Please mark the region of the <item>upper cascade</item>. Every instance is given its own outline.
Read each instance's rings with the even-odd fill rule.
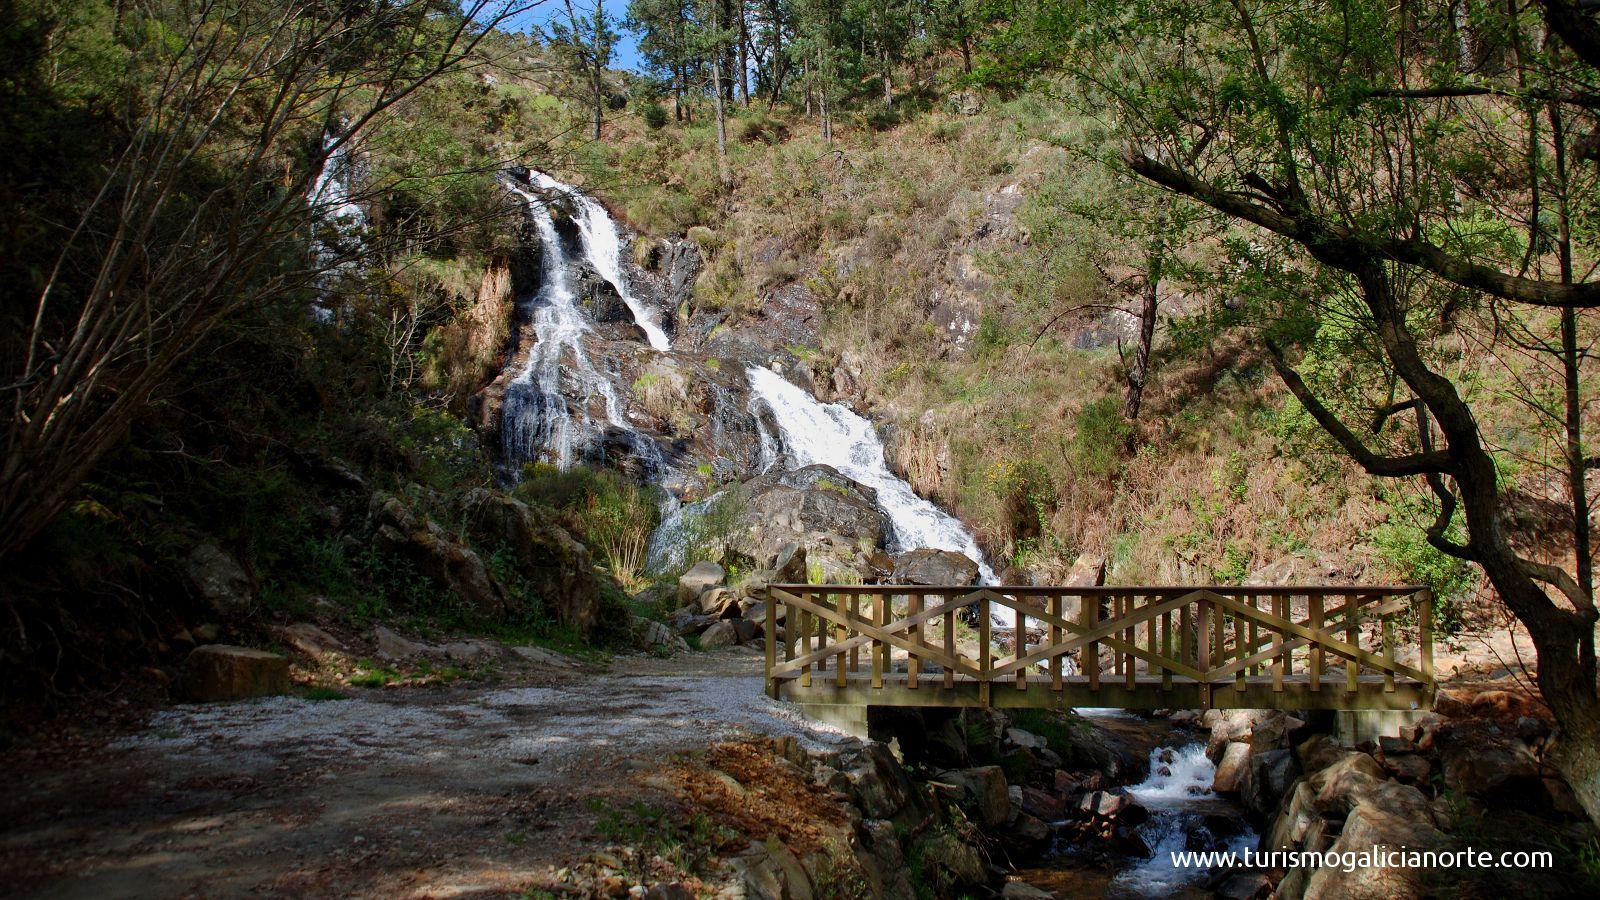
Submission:
[[[570,197],[576,206],[578,215],[574,217],[580,232],[586,255],[596,271],[614,288],[632,313],[636,323],[646,335],[649,343],[655,350],[664,352],[670,349],[670,340],[658,320],[659,312],[631,294],[628,280],[621,266],[621,239],[615,223],[601,203],[576,188],[558,181],[544,173],[536,171],[530,173],[532,183],[545,190]]]
[[[771,410],[781,432],[782,443],[797,467],[821,463],[831,466],[844,475],[875,490],[877,503],[889,517],[893,532],[891,551],[930,548],[960,552],[978,563],[981,584],[995,584],[995,575],[972,535],[959,520],[917,495],[907,482],[893,474],[887,466],[883,444],[871,422],[841,404],[825,404],[770,369],[750,366],[746,372],[753,391]]]

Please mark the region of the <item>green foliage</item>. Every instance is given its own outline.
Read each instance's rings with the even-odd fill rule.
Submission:
[[[640,799],[620,806],[605,798],[588,797],[583,804],[598,817],[593,829],[603,840],[635,849],[632,857],[640,866],[635,876],[642,879],[649,875],[648,862],[652,856],[660,856],[687,873],[704,873],[716,862],[719,852],[738,837],[731,830],[718,824],[703,812],[697,811],[686,815]]]
[[[658,489],[637,484],[616,471],[579,465],[566,470],[542,463],[533,463],[524,467],[515,495],[532,505],[551,510],[575,537],[602,557],[614,578],[629,590],[640,590],[645,584],[645,552],[649,535],[658,522],[660,495]]]
[[[1479,581],[1479,572],[1472,564],[1442,552],[1428,542],[1425,529],[1419,522],[1431,522],[1438,512],[1433,503],[1416,492],[1390,498],[1395,510],[1390,518],[1371,531],[1372,542],[1395,576],[1406,583],[1425,585],[1433,590],[1435,597],[1434,626],[1438,634],[1449,635],[1458,632],[1464,623],[1462,605]],[[1446,531],[1446,537],[1459,543],[1465,535],[1459,513]]]
[[[1133,425],[1122,416],[1120,399],[1114,396],[1104,396],[1093,401],[1084,408],[1077,421],[1077,429],[1072,439],[1071,449],[1075,463],[1084,472],[1103,477],[1110,477],[1120,469],[1127,442],[1133,433]]]
[[[659,130],[668,124],[669,116],[664,106],[659,103],[651,101],[640,105],[639,110],[640,117],[651,130]]]

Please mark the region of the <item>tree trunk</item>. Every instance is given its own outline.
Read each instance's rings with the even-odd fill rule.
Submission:
[[[743,0],[739,0],[738,6],[739,28],[738,50],[739,70],[739,84],[742,103],[745,108],[750,107],[749,66],[749,36],[746,11]]]
[[[1142,404],[1142,396],[1148,380],[1149,367],[1158,311],[1159,260],[1153,258],[1146,275],[1142,296],[1139,320],[1139,338],[1134,357],[1126,376],[1126,390],[1122,413],[1124,418],[1130,421],[1137,420]]]
[[[720,183],[725,187],[731,183],[727,152],[725,113],[722,90],[722,80],[718,54],[714,51],[711,55],[711,64],[715,122],[717,138],[717,157]]]

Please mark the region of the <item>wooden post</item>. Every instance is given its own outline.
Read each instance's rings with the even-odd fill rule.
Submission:
[[[1419,668],[1426,682],[1431,685],[1434,681],[1433,660],[1433,618],[1434,597],[1431,590],[1426,589],[1418,593],[1418,605],[1417,616],[1419,624]]]
[[[922,631],[922,626],[918,624],[912,626],[910,632],[910,639],[913,649],[908,655],[907,684],[908,688],[916,690],[919,686],[919,680],[921,668],[921,660],[915,649],[922,646],[923,642]],[[923,596],[919,593],[908,596],[908,614],[913,616],[923,611]]]
[[[1249,644],[1247,652],[1240,654],[1241,658],[1251,655],[1258,649],[1259,641],[1258,624],[1255,619],[1250,619],[1248,626]],[[1260,597],[1251,596],[1249,604],[1253,610],[1260,608],[1259,603]],[[1255,671],[1250,674],[1259,674],[1260,669],[1259,665],[1252,667]]]
[[[1136,688],[1136,667],[1137,657],[1128,652],[1124,652],[1124,685],[1130,692]],[[1137,634],[1136,626],[1131,624],[1123,631],[1124,643],[1131,648],[1136,646]],[[1123,617],[1129,617],[1133,615],[1136,599],[1133,595],[1125,595],[1123,599]]]
[[[1202,598],[1197,602],[1198,630],[1198,638],[1196,642],[1197,654],[1197,668],[1203,675],[1204,679],[1199,686],[1199,702],[1202,709],[1210,708],[1211,704],[1210,676],[1211,658],[1212,601]]]
[[[1283,630],[1275,628],[1271,636],[1272,645],[1275,651],[1272,679],[1272,690],[1276,693],[1281,693],[1284,689],[1284,677],[1288,670],[1286,655],[1282,652],[1283,638]],[[1272,600],[1273,614],[1280,618],[1286,618],[1285,609],[1288,605],[1288,598],[1281,596],[1274,596]]]
[[[992,625],[988,598],[983,596],[978,602],[979,627],[978,658],[980,678],[978,689],[980,706],[987,708],[991,705],[991,686],[990,682],[991,660],[991,631]]]
[[[1360,618],[1359,599],[1354,595],[1347,595],[1345,622],[1346,642],[1355,647],[1359,647],[1360,627]],[[1358,688],[1358,681],[1359,663],[1353,659],[1347,659],[1345,663],[1347,692],[1355,692]]]
[[[852,623],[860,617],[860,594],[851,591],[850,598],[850,619]],[[851,672],[859,671],[859,648],[853,645],[849,653],[849,666]],[[847,638],[855,636],[850,633]],[[851,631],[855,631],[852,626]]]
[[[1162,639],[1161,656],[1165,659],[1171,659],[1173,652],[1173,618],[1171,610],[1162,615]],[[1167,691],[1172,690],[1172,669],[1162,666],[1162,690]]]
[[[1026,654],[1026,615],[1021,611],[1027,607],[1026,598],[1020,595],[1016,595],[1019,609],[1015,612],[1014,621],[1014,648],[1017,660],[1021,660]],[[1016,690],[1025,691],[1027,687],[1025,666],[1019,666],[1016,675]]]
[[[807,655],[811,652],[811,613],[807,610],[801,608],[798,612],[798,633],[799,651],[802,656]],[[801,668],[801,686],[809,688],[812,684],[812,666],[809,662]],[[803,600],[811,600],[813,595],[808,592],[800,595]]]
[[[820,651],[826,649],[829,629],[826,620],[819,615],[815,625],[816,649]],[[826,606],[828,602],[827,593],[821,594],[807,594],[806,596],[819,606]],[[826,671],[829,658],[824,654],[817,659],[817,671],[821,673]]]
[[[1194,604],[1185,604],[1179,610],[1179,629],[1180,660],[1186,664],[1197,668],[1195,648],[1195,628],[1193,608]]]
[[[1254,619],[1249,620],[1248,625],[1236,617],[1234,625],[1235,654],[1237,659],[1243,659],[1249,656],[1252,650],[1256,636],[1256,624]],[[1246,667],[1235,674],[1234,688],[1237,693],[1243,693],[1246,689]],[[1247,598],[1247,604],[1253,609],[1258,608],[1259,597],[1252,595]]]
[[[943,617],[944,634],[943,639],[945,654],[951,660],[956,660],[955,619],[955,612],[947,608]],[[945,669],[943,683],[947,690],[954,688],[955,670],[947,665]],[[951,600],[951,596],[947,595],[942,598],[947,607]]]
[[[1392,666],[1394,659],[1394,632],[1392,615],[1384,615],[1381,621],[1382,635],[1382,655],[1385,662]],[[1384,671],[1384,691],[1390,693],[1395,691],[1395,683],[1394,672],[1391,667],[1386,667]]]
[[[1100,663],[1098,642],[1089,642],[1083,646],[1080,656],[1081,667],[1086,675],[1091,692],[1098,692],[1100,685]],[[1098,595],[1084,595],[1080,615],[1087,629],[1095,628],[1098,624],[1100,599]]]
[[[1320,643],[1312,643],[1309,655],[1308,669],[1310,690],[1314,692],[1320,691],[1324,665],[1324,652]],[[1309,612],[1309,626],[1320,641],[1324,624],[1324,599],[1321,593],[1313,593],[1308,596]]]
[[[887,651],[888,645],[875,637],[871,645],[872,685],[873,689],[881,689],[883,685],[883,676],[887,665]],[[880,628],[887,624],[886,607],[886,595],[880,591],[873,594],[873,622]]]
[[[843,651],[836,656],[836,685],[841,688],[846,687],[848,675],[847,670],[849,651]],[[850,594],[842,592],[837,595],[836,604],[836,609],[841,618],[848,619],[850,604]],[[850,628],[843,623],[836,626],[836,644],[841,645],[848,641],[850,636]]]
[[[1052,657],[1050,661],[1051,683],[1052,691],[1059,693],[1063,691],[1062,668],[1062,656],[1058,654]],[[1058,594],[1050,598],[1050,613],[1057,620],[1063,620],[1064,597]],[[1049,638],[1052,648],[1057,648],[1062,642],[1062,631],[1060,626],[1052,622],[1049,631]]]
[[[765,623],[765,662],[767,695],[774,700],[779,699],[776,679],[773,673],[777,660],[777,620],[775,603],[769,591],[762,587],[761,593],[765,595],[766,602]]]

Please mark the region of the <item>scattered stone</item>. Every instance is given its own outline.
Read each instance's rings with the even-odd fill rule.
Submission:
[[[473,639],[449,643],[441,648],[444,654],[451,662],[463,665],[483,665],[500,656],[500,646],[487,641]]]
[[[718,650],[738,643],[738,634],[732,620],[721,620],[712,625],[699,636],[699,649],[706,651]]]
[[[274,635],[291,649],[315,660],[319,660],[345,653],[346,649],[342,642],[321,628],[309,622],[302,622],[273,629]],[[196,628],[196,638],[200,637],[201,628]]]
[[[1066,800],[1049,792],[1026,786],[1021,791],[1021,807],[1024,812],[1047,822],[1058,822],[1064,818],[1066,809]]]
[[[1538,764],[1524,743],[1492,722],[1475,719],[1453,723],[1435,737],[1435,745],[1439,748],[1446,787],[1458,793],[1474,795],[1492,804],[1527,809],[1544,797]]]
[[[777,552],[773,567],[772,582],[782,584],[803,584],[808,582],[809,577],[806,548],[801,544],[794,542],[789,542],[782,545]]]
[[[1017,881],[1011,881],[1006,884],[1001,893],[1002,900],[1052,900],[1054,895],[1025,882]]]
[[[179,693],[188,700],[200,702],[228,701],[275,695],[286,693],[290,686],[288,661],[283,657],[269,652],[228,645],[214,644],[200,647],[191,652],[184,662],[178,683]]]
[[[1017,746],[1032,749],[1048,749],[1048,741],[1044,738],[1019,728],[1012,727],[1006,729],[1005,734],[1006,740]]]
[[[514,654],[526,661],[534,664],[569,669],[577,667],[578,663],[570,658],[558,652],[534,646],[519,646],[511,648]]]
[[[894,566],[891,577],[894,582],[900,584],[968,586],[976,583],[979,572],[977,563],[958,552],[929,548],[921,548],[894,556]]]
[[[221,629],[219,625],[214,623],[204,623],[192,629],[192,635],[195,641],[199,643],[212,643],[217,641],[221,633]]]
[[[1010,832],[1013,838],[1024,843],[1035,844],[1041,844],[1048,841],[1051,836],[1051,830],[1045,822],[1030,814],[1024,812],[1018,814],[1010,827]]]
[[[749,643],[763,636],[763,631],[757,624],[747,619],[739,618],[728,620],[734,628],[738,644]]]
[[[731,591],[725,586],[717,585],[706,589],[699,597],[699,603],[702,613],[717,618],[731,618],[738,615],[739,609],[737,600]]]
[[[722,584],[726,578],[726,574],[722,567],[711,561],[702,561],[694,564],[678,579],[678,595],[681,602],[688,603],[697,601],[708,588]]]
[[[402,661],[433,654],[437,652],[436,648],[426,644],[411,641],[399,635],[386,627],[380,625],[374,627],[374,638],[377,646],[375,655],[380,659],[391,661]]]
[[[642,647],[652,650],[663,650],[670,653],[683,652],[689,649],[687,642],[670,628],[660,622],[635,615],[632,621]]]

